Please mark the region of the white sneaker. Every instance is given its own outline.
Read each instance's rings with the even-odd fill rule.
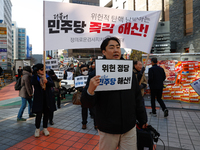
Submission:
[[[40,135],[40,129],[36,129],[35,132],[35,137],[39,137]]]
[[[48,128],[45,128],[44,127],[43,132],[45,136],[49,136],[50,134],[48,130],[46,129]]]

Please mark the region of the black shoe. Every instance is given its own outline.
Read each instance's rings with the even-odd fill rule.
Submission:
[[[166,108],[164,111],[164,117],[167,117],[168,115],[168,110]]]
[[[82,129],[86,129],[87,128],[86,124],[83,124],[82,127]]]
[[[54,122],[52,121],[49,122],[50,125],[54,125]]]
[[[149,113],[149,114],[155,117],[157,117],[157,114],[152,112]]]
[[[37,115],[33,114],[31,114],[29,115],[30,119],[31,117],[35,117]]]

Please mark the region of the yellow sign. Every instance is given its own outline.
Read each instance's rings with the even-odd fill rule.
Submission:
[[[5,27],[0,27],[0,34],[6,35],[7,33],[7,28]]]

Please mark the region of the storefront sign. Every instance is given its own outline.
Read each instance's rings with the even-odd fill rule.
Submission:
[[[75,77],[75,88],[80,87],[84,87],[85,86],[87,82],[88,76],[77,76],[79,77]]]
[[[44,22],[45,40],[44,44],[45,46],[45,50],[67,49],[84,48],[99,48],[103,40],[108,36],[115,36],[119,38],[121,42],[121,47],[125,48],[129,48],[142,51],[150,54],[151,47],[157,27],[160,16],[161,11],[136,11],[117,9],[85,5],[76,4],[60,2],[56,2],[44,1]]]
[[[0,52],[7,52],[7,48],[0,48]]]
[[[130,60],[111,60],[99,59],[95,61],[95,63],[96,75],[100,75],[100,84],[96,89],[95,91],[101,91],[118,90],[127,89],[131,89],[132,79],[132,74],[133,62]]]

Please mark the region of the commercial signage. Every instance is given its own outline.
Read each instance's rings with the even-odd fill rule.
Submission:
[[[0,35],[7,35],[7,28],[5,27],[0,27]]]

